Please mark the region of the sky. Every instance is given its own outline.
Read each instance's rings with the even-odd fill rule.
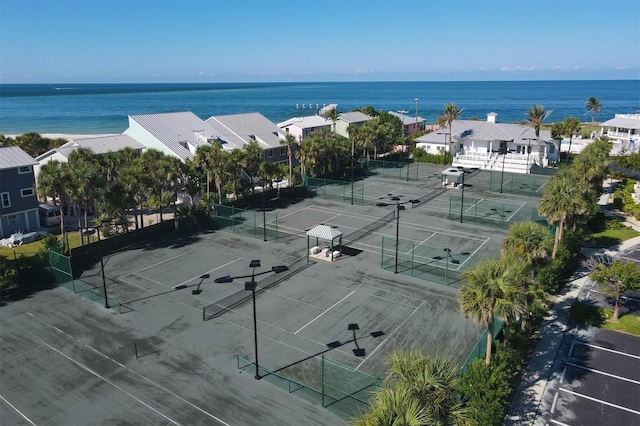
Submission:
[[[640,0],[211,0],[0,0],[0,83],[114,83],[392,81],[600,80],[640,79]]]

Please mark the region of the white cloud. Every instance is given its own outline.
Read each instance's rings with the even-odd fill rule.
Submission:
[[[512,71],[511,70],[511,68],[504,66],[501,69],[501,71],[508,72]]]
[[[554,67],[553,65],[552,70],[556,71],[557,70],[562,70],[562,67],[558,65],[555,66]]]
[[[201,71],[200,72],[199,71],[197,75],[198,77],[202,77],[206,74],[202,71]]]

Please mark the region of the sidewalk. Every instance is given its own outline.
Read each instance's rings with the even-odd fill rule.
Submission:
[[[567,330],[569,318],[569,311],[572,304],[576,299],[582,287],[588,279],[588,275],[584,273],[565,286],[565,292],[558,297],[553,307],[540,329],[540,338],[528,365],[523,371],[520,383],[514,392],[515,396],[510,405],[504,425],[513,425],[534,424],[538,415],[538,408],[541,401],[563,338]],[[607,250],[607,254],[614,254],[640,244],[640,237],[635,237]]]

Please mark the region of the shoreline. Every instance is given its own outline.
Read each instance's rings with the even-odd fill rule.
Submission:
[[[82,134],[60,133],[38,133],[42,138],[55,139],[63,138],[69,141],[79,139],[85,139],[102,137],[115,136],[121,135],[122,134],[114,133],[86,134],[86,133]],[[3,136],[9,138],[15,138],[24,134],[8,134]]]

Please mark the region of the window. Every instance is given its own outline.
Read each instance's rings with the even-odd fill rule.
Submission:
[[[281,147],[280,150],[280,155],[286,155],[287,153],[287,148],[285,147]]]
[[[10,215],[8,216],[7,217],[8,223],[14,225],[18,223],[18,220],[17,215]]]
[[[34,191],[33,188],[23,188],[25,189],[21,189],[21,196],[22,198],[32,196],[34,195]]]
[[[18,172],[20,174],[26,174],[31,172],[31,166],[21,166],[23,167],[19,167]]]
[[[550,145],[550,147],[549,151],[551,154],[555,153],[555,147],[554,145]]]
[[[3,208],[7,208],[11,207],[10,196],[11,195],[7,192],[4,192],[0,194],[0,198],[2,205]]]
[[[269,149],[268,152],[268,158],[272,158],[274,155],[273,149]]]

